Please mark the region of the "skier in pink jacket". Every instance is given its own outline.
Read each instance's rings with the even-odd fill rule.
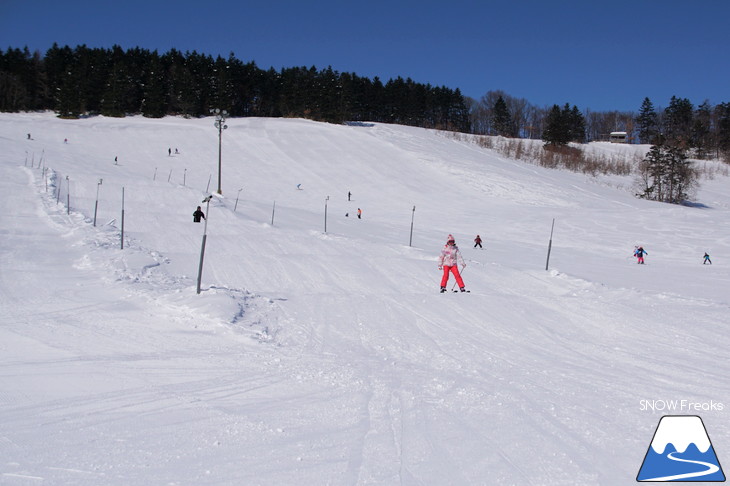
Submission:
[[[455,243],[454,237],[450,234],[447,239],[447,243],[441,251],[438,262],[439,262],[438,270],[443,270],[443,276],[441,282],[441,293],[445,292],[449,277],[449,272],[453,273],[461,292],[466,292],[465,285],[459,272],[458,265],[461,264],[463,269],[465,265],[463,258],[460,253],[458,247]]]

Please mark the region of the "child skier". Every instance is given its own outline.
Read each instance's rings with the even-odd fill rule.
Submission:
[[[449,272],[453,273],[461,292],[466,292],[465,286],[459,271],[458,266],[459,262],[464,269],[465,265],[463,258],[460,253],[453,236],[449,234],[447,239],[447,243],[441,251],[438,262],[439,262],[438,268],[443,271],[440,289],[441,294],[445,292],[449,277]]]
[[[480,235],[476,235],[476,238],[474,239],[475,243],[474,248],[475,248],[478,246],[483,249],[482,244],[481,245],[482,239],[481,241]]]
[[[644,255],[648,255],[648,252],[645,251],[642,246],[639,246],[639,247],[635,249],[634,256],[636,256],[637,260],[637,264],[644,264]]]
[[[712,264],[709,254],[706,251],[704,254],[703,265],[708,263],[711,264]]]

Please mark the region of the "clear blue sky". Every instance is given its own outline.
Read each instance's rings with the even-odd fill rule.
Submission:
[[[478,99],[488,91],[499,89],[539,106],[568,103],[596,111],[615,109],[637,111],[646,96],[658,107],[666,107],[672,95],[688,99],[697,106],[706,99],[713,104],[730,101],[730,0],[522,0],[518,1],[464,0],[342,0],[300,1],[259,0],[169,1],[145,0],[0,0],[0,48],[25,47],[44,53],[52,44],[97,47],[140,47],[164,53],[171,48],[227,57],[232,51],[242,62],[254,61],[261,69],[301,66],[335,69],[385,81],[398,76],[427,84],[461,89],[463,94]]]

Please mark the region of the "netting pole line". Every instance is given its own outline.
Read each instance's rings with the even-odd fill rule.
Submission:
[[[555,220],[553,217],[552,223],[551,232],[548,249],[545,270],[547,271],[548,269],[551,250],[552,245],[553,233]]]

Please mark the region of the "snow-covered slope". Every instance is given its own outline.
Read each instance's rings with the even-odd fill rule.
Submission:
[[[728,412],[715,404],[730,404],[727,355],[730,265],[730,198],[727,177],[704,181],[694,207],[669,206],[633,198],[630,178],[595,178],[528,165],[434,131],[378,124],[339,126],[289,119],[231,119],[222,139],[222,197],[214,197],[209,208],[201,295],[195,293],[204,224],[192,223],[192,210],[217,188],[218,134],[211,120],[105,118],[65,121],[48,114],[0,114],[0,370],[0,483],[5,484],[409,484],[627,484],[633,482],[659,418],[665,413],[702,415],[721,463],[730,449]],[[448,234],[454,234],[468,264],[463,275],[471,294],[440,294],[436,257]],[[701,409],[666,411],[645,404],[682,399]],[[648,251],[647,264],[639,267],[630,255],[638,243]],[[124,193],[125,249],[120,249],[122,189]],[[549,270],[545,269],[552,220],[556,219]],[[715,265],[701,265],[704,250],[711,254]],[[471,248],[478,233],[485,250]],[[92,226],[98,191],[97,226]],[[592,150],[615,150],[597,143]]]

